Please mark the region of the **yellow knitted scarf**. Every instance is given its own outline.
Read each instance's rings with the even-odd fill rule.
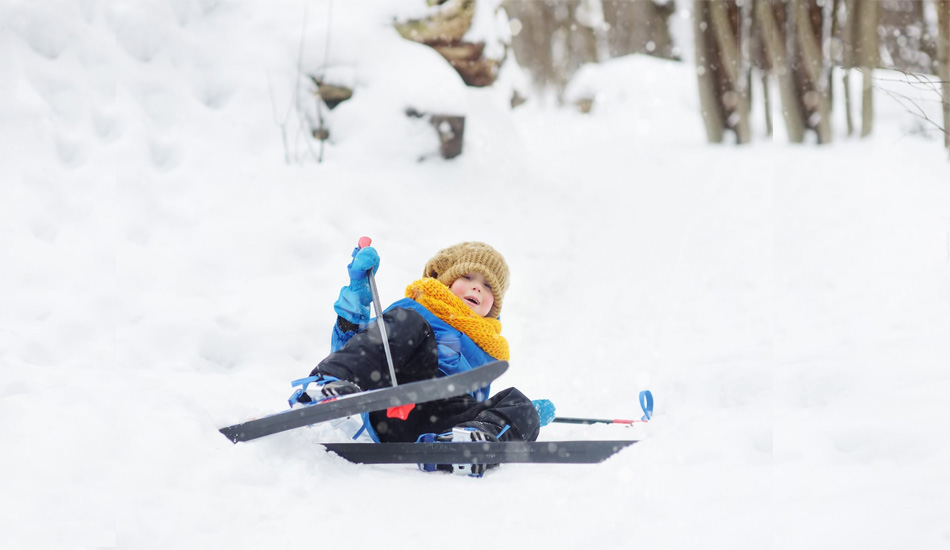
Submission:
[[[500,333],[502,328],[499,320],[480,316],[467,306],[464,301],[453,294],[449,288],[434,278],[424,278],[411,283],[406,290],[406,297],[413,299],[449,325],[467,335],[483,350],[496,359],[509,360],[509,349],[507,341]]]

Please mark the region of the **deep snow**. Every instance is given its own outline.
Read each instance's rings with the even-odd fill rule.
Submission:
[[[478,548],[501,545],[540,548],[946,548],[950,543],[950,413],[950,169],[938,141],[913,134],[913,117],[879,93],[877,131],[869,141],[841,136],[829,147],[795,146],[762,135],[748,148],[706,145],[690,66],[637,57],[615,61],[585,77],[609,83],[590,117],[534,100],[512,112],[506,105],[510,88],[524,82],[512,65],[495,90],[466,89],[436,53],[396,36],[388,3],[303,2],[0,2],[0,461],[0,545],[4,548],[269,548],[299,545],[352,548]],[[508,465],[480,479],[427,475],[405,466],[355,466],[322,451],[316,441],[339,436],[323,425],[233,446],[216,428],[282,408],[296,379],[328,353],[332,309],[352,247],[360,235],[371,235],[383,258],[377,281],[383,301],[394,301],[437,249],[464,240],[484,240],[504,253],[513,271],[502,319],[512,350],[512,367],[494,389],[515,385],[534,398],[551,398],[563,416],[638,417],[637,391],[650,388],[656,398],[656,419],[636,427],[550,425],[541,438],[640,438],[644,441],[597,466]],[[317,116],[303,77],[326,64],[357,84],[355,98],[327,115],[334,141],[317,164],[318,147],[301,130],[302,118]],[[401,114],[406,106],[466,113],[465,153],[452,161],[439,160],[432,129]]]

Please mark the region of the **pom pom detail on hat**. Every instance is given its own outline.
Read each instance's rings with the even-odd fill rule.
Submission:
[[[466,274],[476,272],[484,276],[492,291],[494,298],[494,303],[487,316],[493,318],[498,318],[501,310],[504,295],[508,288],[509,282],[509,272],[508,267],[502,255],[492,247],[482,242],[464,242],[441,250],[426,263],[423,275],[437,279],[446,286],[450,286],[459,277]]]

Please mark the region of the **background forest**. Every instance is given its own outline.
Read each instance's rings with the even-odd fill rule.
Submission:
[[[831,141],[832,105],[843,110],[846,134],[870,135],[874,126],[873,69],[891,69],[898,73],[876,78],[899,79],[907,85],[890,90],[886,100],[901,102],[921,119],[919,131],[940,137],[950,149],[950,83],[950,3],[945,0],[558,0],[506,0],[503,6],[516,21],[518,31],[512,38],[513,50],[536,84],[550,86],[561,92],[581,65],[637,53],[672,59],[683,59],[696,64],[703,117],[709,141],[720,142],[728,132],[741,144],[753,139],[750,128],[751,102],[761,102],[765,134],[771,134],[773,113],[781,114],[789,142],[803,142],[810,133],[819,144]],[[831,100],[839,79],[843,102]],[[681,28],[690,24],[692,35]],[[861,81],[852,87],[852,78]]]

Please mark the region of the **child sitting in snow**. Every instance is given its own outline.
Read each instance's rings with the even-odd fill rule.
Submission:
[[[478,242],[465,242],[440,251],[426,263],[423,278],[407,286],[405,298],[394,303],[383,312],[397,383],[402,384],[459,373],[496,360],[509,360],[509,350],[498,319],[509,280],[508,267],[503,257],[491,246]],[[385,410],[364,415],[364,424],[376,442],[415,442],[422,434],[437,433],[440,440],[535,441],[539,435],[540,416],[530,400],[515,388],[508,388],[491,397],[487,387],[470,394],[415,405],[405,420],[387,418]],[[369,307],[372,297],[366,272],[379,267],[379,256],[372,246],[354,250],[352,262],[348,265],[350,284],[343,288],[334,307],[338,317],[333,333],[332,352],[310,374],[318,378],[319,389],[300,397],[302,402],[392,386],[391,378],[379,330],[369,320]]]

